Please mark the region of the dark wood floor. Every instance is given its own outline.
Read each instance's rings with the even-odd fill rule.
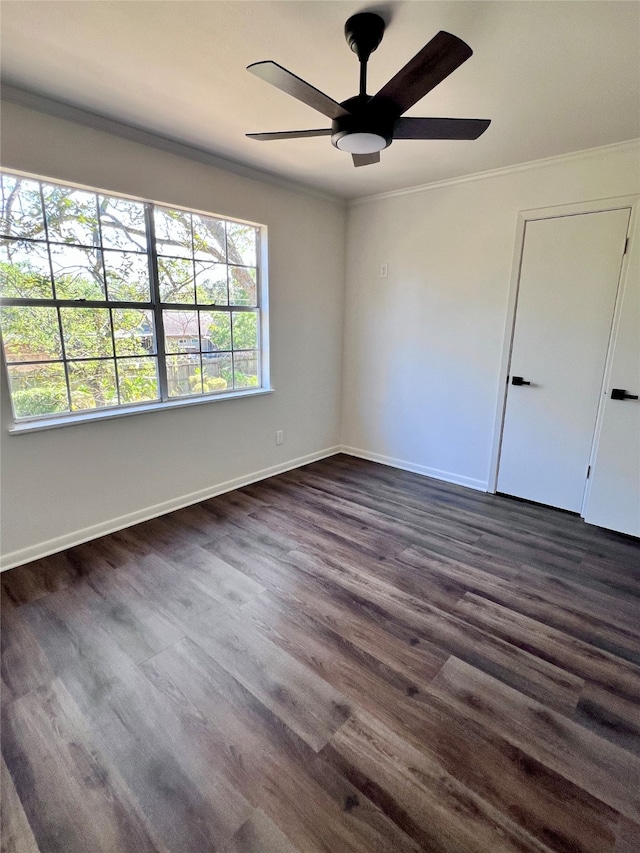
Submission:
[[[104,851],[182,853],[361,853],[551,851],[638,853],[640,846],[640,550],[637,541],[591,527],[565,513],[472,491],[339,455],[8,572],[2,576],[2,726],[3,852],[100,853]]]

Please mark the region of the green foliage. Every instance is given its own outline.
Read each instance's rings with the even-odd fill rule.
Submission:
[[[238,370],[226,369],[221,370],[221,375],[225,380],[229,386],[237,389],[239,388],[258,387],[258,377],[255,375],[246,374]]]
[[[239,371],[235,371],[234,375],[236,388],[257,387],[258,385],[258,376],[245,374]]]
[[[233,312],[233,335],[234,349],[249,350],[257,348],[257,314],[250,312]]]
[[[202,370],[197,367],[189,378],[189,385],[193,393],[200,393],[201,383],[202,380],[202,389],[204,393],[212,393],[226,390],[228,386],[227,380],[221,376],[217,377],[216,376],[202,375]]]
[[[206,334],[214,345],[221,351],[227,351],[231,349],[231,329],[230,316],[228,312],[214,312],[201,312],[200,316],[203,334]]]
[[[118,365],[118,384],[122,403],[130,403],[154,400],[158,399],[158,387],[155,360],[147,358],[140,360],[135,359],[119,360]]]
[[[0,262],[0,295],[7,297],[30,298],[51,298],[52,290],[50,278],[39,271],[34,269],[24,260],[19,262]]]
[[[13,400],[16,416],[21,417],[44,415],[68,410],[68,404],[66,388],[63,384],[58,386],[26,388],[14,391]]]

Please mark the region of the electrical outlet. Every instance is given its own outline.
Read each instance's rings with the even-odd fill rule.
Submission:
[[[380,278],[387,278],[388,276],[388,263],[383,263],[385,264],[381,264],[379,274]]]
[[[284,442],[284,434],[283,430],[279,430],[277,431],[276,432],[276,445],[282,445]]]

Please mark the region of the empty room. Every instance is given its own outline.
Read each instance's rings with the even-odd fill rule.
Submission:
[[[0,244],[1,684],[1,853],[638,853],[640,849],[640,2],[448,0],[360,4],[335,0],[3,0],[1,7]]]

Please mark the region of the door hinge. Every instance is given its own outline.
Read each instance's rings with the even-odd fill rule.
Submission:
[[[589,465],[587,469],[587,471],[586,478],[588,479],[590,478],[591,466]]]
[[[623,255],[627,253],[630,240],[630,238],[628,237],[626,237],[625,244],[624,248]]]

